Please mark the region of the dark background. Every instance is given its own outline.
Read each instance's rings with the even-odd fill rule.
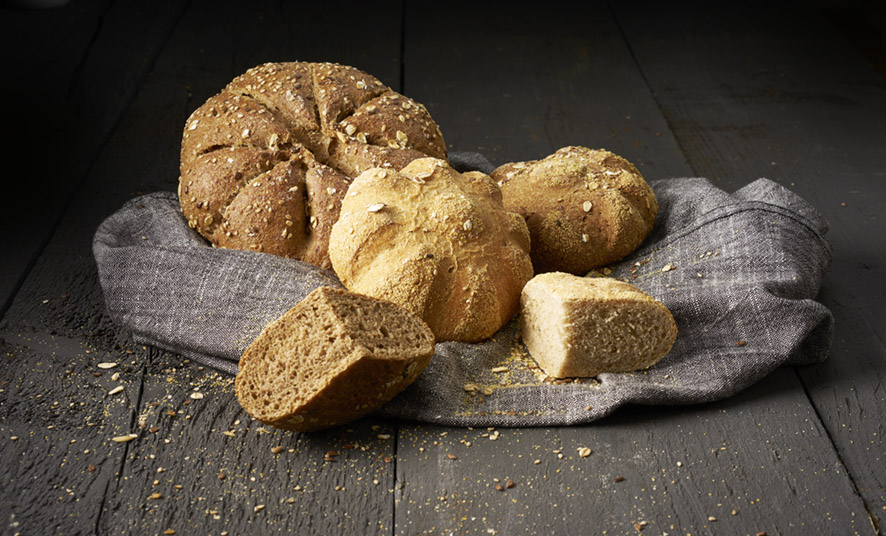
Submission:
[[[75,1],[51,11],[0,7],[5,180],[0,240],[0,446],[0,532],[12,534],[231,533],[512,533],[787,534],[877,534],[886,515],[886,401],[884,196],[886,185],[886,10],[881,2],[746,2],[729,4],[638,2],[434,4],[430,2],[334,3],[176,1],[172,2]],[[89,244],[97,224],[138,193],[176,189],[180,133],[188,114],[235,76],[260,62],[293,60],[338,62],[357,66],[427,106],[452,150],[480,151],[495,163],[539,158],[569,144],[608,148],[634,162],[647,179],[701,175],[730,192],[762,176],[778,181],[815,205],[829,222],[835,262],[818,298],[833,311],[837,325],[829,361],[816,367],[784,368],[734,398],[711,404],[671,408],[632,407],[591,426],[550,429],[503,429],[495,442],[478,431],[368,419],[326,433],[297,435],[262,431],[237,406],[229,379],[133,341],[105,315]],[[109,440],[134,431],[139,437],[128,444]],[[575,455],[582,445],[595,450],[586,460]],[[118,362],[114,370],[96,369],[99,361]],[[516,484],[498,492],[495,479]],[[199,387],[205,398],[189,397]]]

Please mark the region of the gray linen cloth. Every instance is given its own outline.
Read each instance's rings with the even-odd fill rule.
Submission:
[[[626,280],[664,303],[673,313],[680,333],[668,356],[645,372],[600,374],[596,379],[551,382],[539,371],[521,343],[517,318],[488,340],[477,344],[438,342],[432,362],[415,383],[379,411],[384,416],[460,426],[545,426],[584,423],[599,419],[624,404],[687,404],[723,399],[753,384],[779,366],[817,363],[827,358],[834,323],[830,310],[814,300],[831,262],[831,249],[824,236],[828,226],[808,203],[772,181],[760,179],[729,195],[701,178],[679,178],[652,182],[661,209],[653,232],[635,253],[610,267],[610,276]],[[92,245],[109,313],[138,340],[235,375],[239,356],[264,327],[321,285],[341,286],[333,273],[304,263],[255,252],[215,249],[186,225],[175,193],[161,192],[134,198],[99,226]],[[477,153],[455,153],[450,157],[456,169],[490,172],[493,166]]]

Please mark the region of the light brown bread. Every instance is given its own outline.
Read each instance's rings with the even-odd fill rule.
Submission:
[[[440,131],[423,106],[391,90],[374,77],[352,67],[328,63],[268,63],[249,70],[196,110],[186,122],[182,140],[179,196],[183,213],[190,225],[217,247],[255,250],[298,259],[329,269],[327,249],[329,231],[338,217],[340,204],[352,178],[367,169],[384,165],[398,170],[414,159],[427,156],[447,158],[446,146]]]
[[[500,191],[487,175],[477,172],[459,174],[441,159],[424,158],[412,162],[400,171],[373,169],[356,177],[343,203],[340,219],[333,227],[330,239],[329,253],[335,271],[346,287],[354,291],[400,304],[427,321],[438,341],[452,340],[475,342],[489,337],[517,313],[521,288],[533,276],[529,254],[529,235],[523,218],[502,208]]]
[[[428,364],[434,353],[434,336],[423,321],[402,307],[341,289],[320,287],[280,318],[267,326],[242,356],[235,381],[236,395],[242,407],[257,420],[275,427],[297,431],[308,431],[331,427],[359,418],[376,410],[413,382]]]
[[[493,171],[492,177],[500,187],[505,208],[520,214],[526,219],[531,237],[533,265],[536,273],[558,271],[580,274],[620,259],[636,249],[653,228],[658,210],[656,196],[636,168],[624,158],[604,150],[593,150],[583,147],[564,147],[542,160],[506,164]]]
[[[552,272],[535,276],[524,288],[521,297],[521,318],[522,338],[530,354],[546,374],[553,377],[591,377],[603,372],[625,372],[645,369],[653,365],[668,353],[676,339],[677,329],[674,319],[666,307],[633,285],[609,278],[580,277],[564,273]]]

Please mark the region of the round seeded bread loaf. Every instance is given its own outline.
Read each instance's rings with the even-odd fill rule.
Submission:
[[[182,140],[179,194],[183,213],[190,225],[216,246],[261,251],[298,259],[329,269],[327,252],[328,234],[338,215],[341,200],[352,178],[369,168],[384,166],[399,169],[416,158],[428,156],[447,159],[446,145],[438,128],[422,105],[389,89],[376,78],[352,67],[327,63],[268,63],[254,68],[233,80],[224,90],[197,109],[186,122]]]
[[[653,365],[669,352],[676,339],[677,327],[669,309],[633,285],[610,278],[580,277],[565,273],[552,272],[535,276],[523,289],[521,299],[521,336],[530,354],[546,374],[553,377],[591,377],[603,372],[626,372],[645,369]]]
[[[268,425],[296,431],[308,431],[335,426],[366,415],[376,410],[413,382],[428,364],[434,353],[434,338],[428,326],[416,316],[403,308],[390,303],[329,287],[321,287],[314,291],[279,319],[267,326],[241,357],[235,383],[236,395],[241,405],[251,416]]]
[[[655,222],[658,206],[654,193],[636,168],[627,160],[606,150],[593,150],[582,147],[564,147],[542,160],[505,164],[494,171],[491,176],[501,187],[504,207],[525,217],[531,236],[533,266],[536,272],[559,271],[580,274],[615,261],[634,251],[651,231]]]
[[[354,180],[342,206],[340,219],[333,227],[330,239],[329,254],[336,273],[347,288],[359,293],[387,300],[402,305],[426,321],[439,341],[451,340],[474,342],[490,337],[518,311],[521,287],[532,277],[528,231],[522,217],[503,208],[499,190],[487,175],[479,172],[458,173],[443,160],[424,158],[412,162],[400,171],[373,169],[362,174]]]

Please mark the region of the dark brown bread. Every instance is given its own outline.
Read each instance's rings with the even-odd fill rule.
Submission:
[[[414,314],[394,304],[339,289],[321,286],[279,319],[268,325],[241,357],[235,384],[237,397],[242,407],[254,418],[274,427],[297,431],[308,431],[335,426],[366,415],[376,410],[413,382],[428,364],[434,353],[434,337],[427,325]]]
[[[656,196],[636,168],[624,158],[604,150],[593,150],[583,147],[564,147],[543,160],[505,164],[494,171],[491,176],[501,187],[504,207],[525,217],[531,236],[531,255],[535,272],[559,271],[580,274],[615,261],[635,250],[652,230],[658,210]]]
[[[451,340],[475,342],[489,337],[517,313],[521,288],[533,276],[529,253],[529,234],[522,217],[503,208],[499,190],[487,175],[477,172],[460,174],[441,159],[423,158],[412,162],[399,172],[381,169],[367,171],[355,179],[343,203],[341,217],[332,230],[329,252],[335,271],[343,283],[351,290],[397,303],[417,314],[426,321],[439,341]]]
[[[551,272],[536,276],[523,287],[521,299],[521,318],[522,338],[531,355],[545,372],[551,377],[591,377],[603,372],[626,372],[648,368],[667,354],[676,339],[677,327],[672,315],[664,305],[630,284],[609,278],[580,277],[565,273]]]
[[[340,205],[351,179],[366,169],[381,166],[399,169],[418,157],[447,158],[446,145],[438,128],[422,105],[394,92],[372,76],[351,67],[327,63],[268,63],[254,68],[233,80],[224,90],[196,110],[186,122],[182,142],[179,196],[187,222],[216,246],[261,251],[305,261],[329,269],[327,249],[329,232],[338,216]]]

